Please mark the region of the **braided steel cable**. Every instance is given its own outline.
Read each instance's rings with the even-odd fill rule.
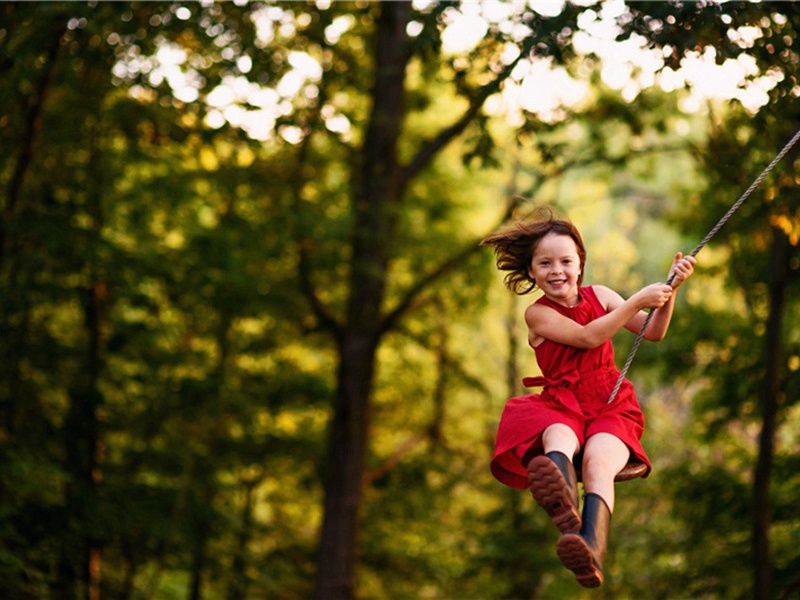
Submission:
[[[800,128],[790,140],[725,214],[691,253],[692,258],[696,256],[699,252],[724,225],[765,178],[795,144],[800,138]],[[607,402],[609,404],[614,400],[625,377],[642,340],[646,329],[655,311],[651,310],[647,316],[633,344],[615,385]],[[671,286],[676,274],[672,273],[666,283]]]

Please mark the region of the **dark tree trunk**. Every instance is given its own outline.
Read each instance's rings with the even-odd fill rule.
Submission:
[[[244,502],[241,515],[241,526],[237,536],[236,550],[232,563],[232,576],[227,596],[229,600],[244,600],[247,594],[248,580],[246,571],[248,560],[248,546],[252,536],[253,520],[254,489],[260,480],[253,478],[249,478],[243,482],[244,486]]]
[[[781,337],[788,271],[786,247],[788,241],[783,231],[773,227],[773,236],[771,245],[769,290],[770,294],[770,307],[766,325],[765,346],[765,375],[759,398],[762,418],[762,427],[759,438],[759,450],[754,479],[753,531],[754,579],[753,597],[757,600],[770,598],[772,573],[769,537],[770,523],[770,509],[769,492],[774,455],[775,435],[779,408]]]
[[[7,238],[17,211],[23,183],[33,161],[33,150],[41,125],[41,119],[46,99],[49,93],[64,30],[60,23],[58,27],[54,27],[44,63],[44,67],[38,83],[36,93],[32,98],[24,116],[24,133],[21,148],[7,186],[5,201],[2,207],[2,219],[0,219],[0,268],[3,264],[7,253]]]
[[[376,76],[372,110],[361,158],[362,162],[354,192],[355,223],[352,244],[350,291],[345,322],[339,338],[338,383],[330,435],[324,509],[317,577],[316,598],[320,600],[337,600],[353,598],[357,545],[357,528],[369,426],[369,404],[373,381],[375,356],[383,326],[381,311],[383,306],[388,267],[403,184],[401,171],[397,161],[397,145],[402,121],[405,72],[408,59],[406,27],[411,3],[403,2],[381,3],[376,33]]]
[[[97,504],[103,446],[100,431],[99,409],[104,400],[99,384],[103,365],[103,343],[106,327],[105,318],[108,296],[106,283],[93,255],[104,224],[102,198],[103,180],[101,175],[93,178],[87,199],[87,208],[91,221],[92,235],[85,269],[89,274],[89,282],[82,300],[86,343],[83,362],[72,383],[69,395],[69,403],[63,430],[67,472],[70,476],[65,491],[65,501],[67,509],[66,535],[62,545],[59,568],[58,597],[65,598],[83,597],[89,600],[97,600],[100,596],[101,551],[93,511]],[[89,146],[92,152],[88,167],[92,172],[103,173],[100,144],[103,130],[96,121],[91,120]]]
[[[66,456],[66,468],[71,478],[64,493],[68,517],[59,563],[59,574],[54,594],[58,598],[69,599],[81,597],[92,599],[98,594],[99,558],[99,547],[91,534],[92,510],[96,502],[99,473],[99,431],[98,408],[102,402],[102,396],[97,387],[101,366],[101,317],[106,287],[101,283],[96,281],[87,291],[84,306],[85,325],[88,336],[88,349],[84,365],[69,394],[70,403],[63,430]]]
[[[492,81],[473,91],[468,108],[450,125],[422,145],[416,155],[405,166],[398,163],[397,150],[404,113],[405,73],[410,55],[406,29],[411,9],[410,2],[386,2],[373,4],[380,13],[376,21],[375,44],[375,84],[372,94],[373,104],[353,188],[354,227],[351,242],[349,295],[343,324],[338,322],[315,293],[309,275],[310,264],[300,244],[300,280],[321,327],[335,335],[339,358],[337,389],[330,431],[323,520],[317,576],[316,599],[321,600],[350,599],[354,595],[357,530],[369,429],[369,410],[376,354],[382,335],[393,328],[423,290],[443,275],[463,263],[463,259],[477,249],[479,239],[468,248],[446,260],[411,286],[394,308],[383,313],[388,269],[394,245],[395,227],[401,215],[401,201],[405,187],[440,151],[462,133],[474,121],[487,98],[497,91],[522,57],[530,55],[535,37],[525,38],[519,57],[504,67]]]
[[[205,524],[201,524],[195,536],[192,551],[190,581],[189,592],[188,596],[189,600],[202,600],[203,576],[206,568],[207,558],[207,546],[209,534]]]
[[[119,594],[119,600],[130,600],[133,596],[134,589],[137,572],[137,563],[130,545],[126,544],[123,550],[124,567],[123,572],[122,583]]]
[[[445,418],[449,368],[451,361],[449,350],[449,323],[447,310],[442,301],[437,298],[438,339],[436,349],[437,375],[433,398],[434,404],[433,416],[428,431],[428,436],[433,450],[437,447],[443,446],[445,442],[443,430]]]

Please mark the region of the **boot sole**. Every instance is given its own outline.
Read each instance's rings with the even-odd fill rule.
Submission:
[[[567,482],[555,463],[545,456],[536,456],[528,466],[528,481],[532,495],[536,501],[547,513],[560,532],[564,533],[580,531],[581,526],[581,518],[576,508],[572,503]]]
[[[560,538],[556,546],[556,552],[563,565],[574,573],[577,581],[581,585],[588,588],[597,588],[603,583],[603,576],[601,571],[594,562],[592,551],[580,535],[573,533],[567,533]]]

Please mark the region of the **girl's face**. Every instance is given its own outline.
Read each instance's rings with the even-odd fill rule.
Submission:
[[[534,251],[529,274],[547,297],[556,302],[569,306],[573,306],[579,302],[579,292],[578,281],[581,271],[581,266],[576,243],[569,235],[559,234],[551,232],[544,236],[538,243]]]

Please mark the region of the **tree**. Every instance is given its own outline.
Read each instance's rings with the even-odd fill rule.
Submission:
[[[607,96],[589,105],[585,139],[530,115],[522,127],[499,126],[485,107],[527,60],[549,56],[575,70],[571,42],[580,16],[600,8],[570,5],[550,18],[521,6],[493,19],[473,49],[450,55],[442,46],[446,24],[475,5],[386,3],[150,5],[6,5],[0,28],[3,78],[0,180],[5,190],[0,244],[3,441],[2,497],[4,538],[2,572],[20,595],[41,596],[51,573],[62,597],[101,593],[153,596],[185,574],[187,595],[225,591],[238,598],[256,585],[274,594],[310,595],[315,541],[305,523],[322,521],[316,585],[320,598],[352,597],[358,561],[383,572],[357,549],[365,488],[374,497],[441,474],[440,494],[457,487],[459,473],[475,473],[445,445],[448,376],[458,372],[484,398],[488,387],[459,364],[453,349],[463,317],[477,310],[490,268],[477,260],[477,241],[516,208],[505,199],[478,210],[459,197],[454,165],[462,159],[457,176],[471,182],[497,177],[505,139],[520,138],[533,163],[525,175],[540,182],[608,154],[614,141],[665,127],[660,108]],[[760,26],[764,37],[754,46],[766,69],[780,55],[785,77],[774,96],[791,107],[796,60],[791,42],[794,8],[772,7],[767,25],[761,6],[633,3],[620,18],[621,38],[637,33],[654,45],[672,50],[664,65],[678,66],[681,56],[708,44],[718,46],[721,58],[749,51],[727,33],[749,22]],[[388,362],[379,353],[410,346],[427,350],[424,379],[432,382],[428,417],[419,415],[409,441],[378,446],[375,434],[396,426],[381,403]],[[787,237],[792,266],[791,207],[770,214]],[[320,503],[314,459],[325,454],[325,503]],[[33,469],[53,475],[28,485],[20,474]],[[34,526],[37,519],[69,525],[48,533]],[[475,567],[469,576],[488,589],[491,575]],[[260,126],[240,118],[270,106]],[[319,429],[331,407],[327,453]],[[442,506],[419,495],[404,508]],[[627,164],[628,152],[615,152],[607,169]],[[506,564],[496,545],[485,549],[489,561]],[[425,393],[420,381],[409,381],[398,392]],[[93,515],[84,510],[86,497],[98,501]],[[253,565],[276,577],[261,582]],[[501,538],[484,526],[487,541]],[[285,507],[303,505],[301,517]],[[526,579],[508,584],[524,590]]]
[[[728,198],[734,197],[737,189],[744,190],[757,171],[755,166],[744,179],[741,171],[733,172],[728,165],[752,161],[752,156],[741,157],[741,144],[730,132],[736,129],[770,131],[769,144],[753,152],[765,166],[771,153],[775,152],[791,137],[792,128],[786,125],[799,110],[795,92],[799,79],[800,56],[792,44],[800,28],[800,16],[794,8],[769,4],[777,11],[767,15],[758,7],[738,3],[732,6],[716,7],[675,6],[662,5],[655,10],[642,11],[631,3],[632,15],[625,35],[636,32],[647,36],[653,44],[673,47],[672,62],[676,65],[685,51],[710,45],[716,48],[718,61],[737,57],[746,52],[758,62],[760,72],[772,72],[777,75],[776,84],[770,92],[770,109],[761,111],[752,118],[754,129],[749,129],[747,114],[719,124],[713,131],[707,158],[712,180],[736,182],[733,186],[724,188]],[[784,410],[781,391],[789,386],[782,347],[786,338],[784,319],[787,286],[792,278],[789,266],[792,253],[788,250],[797,246],[796,235],[788,223],[797,221],[797,209],[789,202],[777,202],[765,210],[758,208],[758,199],[763,193],[769,200],[777,194],[774,187],[756,193],[756,207],[743,212],[758,216],[755,227],[758,233],[751,232],[748,239],[754,242],[751,252],[770,255],[762,273],[767,273],[767,300],[752,298],[755,281],[735,261],[731,263],[741,290],[749,298],[747,305],[754,308],[764,302],[767,307],[763,324],[764,332],[762,378],[758,393],[751,396],[760,408],[761,428],[753,481],[752,531],[753,572],[753,598],[765,598],[773,595],[772,577],[773,565],[769,541],[772,476],[779,413]],[[783,166],[789,173],[777,174],[778,188],[792,185],[794,169],[792,165],[798,153],[794,149]],[[746,23],[757,30],[753,51],[747,50],[751,42],[743,42],[736,28]],[[714,210],[721,216],[720,188],[716,188]],[[744,239],[733,246],[735,257],[748,246]],[[712,156],[717,149],[736,153],[737,157]],[[684,36],[689,29],[697,32],[696,36]],[[703,225],[715,217],[708,215]]]
[[[370,111],[363,143],[358,155],[358,171],[354,174],[351,209],[353,226],[350,247],[348,300],[343,319],[338,321],[321,302],[309,282],[308,259],[300,260],[300,276],[318,320],[336,338],[338,358],[337,393],[330,433],[324,522],[322,530],[316,598],[348,598],[353,596],[359,506],[369,430],[370,403],[376,353],[382,337],[394,328],[429,285],[457,264],[454,256],[411,285],[395,308],[384,309],[385,294],[396,235],[396,226],[408,185],[439,151],[475,122],[480,122],[480,111],[486,99],[497,91],[521,58],[527,56],[534,44],[534,37],[528,38],[517,58],[507,65],[497,64],[497,73],[488,84],[467,90],[467,107],[455,121],[420,148],[405,165],[399,161],[400,129],[405,117],[406,74],[413,52],[406,32],[412,15],[410,4],[400,2],[371,6],[375,16],[374,47],[375,59]],[[543,29],[538,40],[543,49],[560,47],[553,26],[542,19]],[[418,16],[429,24],[422,28],[434,32],[438,10]],[[531,22],[534,13],[526,13],[523,18]]]
[[[242,422],[253,422],[260,382],[233,368],[231,339],[254,306],[257,272],[267,260],[261,252],[242,254],[241,242],[258,235],[266,219],[243,220],[236,211],[249,212],[262,195],[244,196],[268,183],[246,175],[242,153],[236,154],[237,134],[229,129],[205,138],[182,103],[160,102],[158,92],[133,101],[121,81],[138,73],[119,69],[126,57],[156,53],[167,37],[147,36],[147,28],[158,22],[161,35],[203,40],[175,16],[177,5],[155,3],[136,11],[115,6],[43,5],[38,7],[8,4],[0,24],[4,77],[4,146],[15,150],[3,154],[4,216],[0,223],[3,351],[3,527],[6,532],[2,556],[3,590],[16,597],[95,597],[108,591],[129,598],[141,569],[156,562],[155,574],[143,588],[159,586],[159,574],[184,539],[193,550],[193,593],[200,596],[209,569],[208,542],[221,517],[212,504],[221,495],[218,480],[233,452],[203,463],[201,458]],[[219,157],[230,156],[230,164],[214,170],[201,160],[219,143]],[[207,265],[206,278],[198,274],[197,264]],[[186,444],[186,431],[194,433],[195,444]],[[222,8],[207,7],[209,14],[220,16]],[[42,473],[30,482],[19,474]],[[206,73],[213,83],[216,63]],[[245,465],[257,460],[246,452]]]

